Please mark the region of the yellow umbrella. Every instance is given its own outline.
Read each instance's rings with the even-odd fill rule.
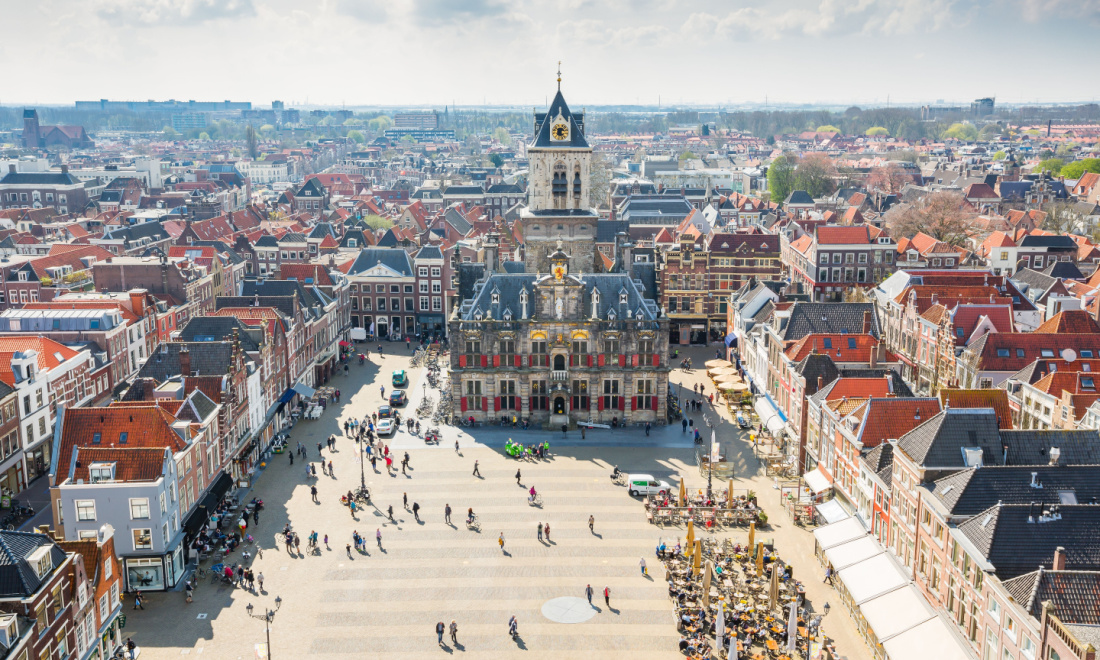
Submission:
[[[722,359],[714,359],[706,362],[705,365],[708,369],[711,368],[728,367],[733,365],[730,361]]]
[[[763,546],[762,542],[757,542],[756,563],[756,569],[758,575],[762,573],[763,569]]]
[[[754,546],[755,540],[755,522],[750,522],[749,534],[748,539],[748,545],[750,548]]]
[[[686,494],[685,491],[685,485],[683,480],[681,477],[679,488],[679,507],[684,507],[685,505]]]
[[[696,541],[695,543],[693,563],[693,574],[697,576],[700,570],[702,553],[701,546],[701,541]]]
[[[687,524],[687,545],[691,547],[694,543],[695,538],[694,537],[693,521],[689,520]]]
[[[727,508],[733,508],[733,502],[734,498],[733,491],[733,480],[729,479],[728,483],[727,496]]]
[[[772,564],[772,572],[769,590],[769,609],[774,609],[778,601],[779,583],[779,575],[778,562]]]

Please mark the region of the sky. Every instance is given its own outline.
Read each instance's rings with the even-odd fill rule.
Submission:
[[[1000,103],[1091,101],[1100,98],[1100,81],[1084,60],[1100,28],[1100,0],[387,0],[0,0],[0,104],[69,104],[76,100],[232,99],[267,108],[274,98],[295,105],[391,106],[496,105],[543,106],[554,92],[557,65],[561,60],[562,88],[571,105],[654,104],[740,105],[770,103],[815,103],[872,106],[964,101],[995,95]]]

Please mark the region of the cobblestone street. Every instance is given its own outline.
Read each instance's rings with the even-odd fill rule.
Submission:
[[[691,488],[706,487],[695,466],[693,444],[679,427],[655,428],[648,438],[638,429],[589,432],[583,446],[579,434],[494,428],[446,429],[443,442],[435,448],[402,431],[388,441],[399,462],[405,450],[411,455],[411,470],[391,476],[365,465],[366,482],[373,488],[374,505],[353,518],[338,498],[360,482],[356,443],[342,435],[342,420],[369,414],[380,404],[379,387],[388,390],[391,371],[409,366],[404,345],[387,344],[387,355],[334,380],[331,384],[344,392],[342,404],[330,407],[320,420],[300,422],[291,432],[291,444],[302,442],[315,462],[318,442],[337,434],[336,452],[323,452],[334,464],[335,477],[318,474],[319,503],[313,503],[301,461],[277,455],[259,478],[253,494],[266,502],[259,524],[251,530],[264,550],[252,567],[264,575],[264,591],[256,593],[201,581],[190,605],[181,592],[148,594],[145,611],[132,612],[129,598],[124,604],[129,620],[123,635],[133,636],[146,660],[198,653],[218,658],[254,658],[254,645],[264,641],[264,622],[248,618],[245,607],[251,602],[259,613],[281,596],[282,605],[271,626],[272,658],[297,658],[336,654],[386,658],[464,653],[472,657],[593,658],[677,658],[678,635],[654,550],[660,536],[674,543],[684,530],[648,525],[641,504],[609,480],[610,468],[649,473],[674,484],[682,474]],[[736,488],[755,489],[773,524],[761,536],[775,539],[777,550],[806,584],[811,606],[818,608],[832,597],[834,606],[823,627],[848,659],[870,657],[831,589],[821,584],[822,572],[814,558],[812,534],[788,521],[769,479],[763,477],[751,448],[724,416],[717,423],[718,435],[738,464]],[[576,624],[555,623],[541,614],[544,603],[558,597],[583,597],[586,583],[596,591],[595,616]],[[549,439],[553,456],[545,461],[517,462],[499,450],[508,436],[526,442]],[[302,555],[288,554],[274,539],[288,520],[303,537]],[[445,636],[442,650],[436,642],[435,623],[458,624],[458,645]],[[408,414],[413,414],[423,390],[419,370],[412,370]],[[308,551],[304,539],[313,530],[330,541],[317,552]],[[354,529],[367,539],[365,552],[345,551]],[[480,533],[467,529],[463,519],[471,506],[483,524]],[[706,373],[676,371],[672,381],[703,382]],[[545,499],[542,508],[528,506],[526,489],[533,485]],[[420,523],[401,505],[404,494],[420,506]],[[520,640],[514,642],[506,633],[510,615],[519,619]],[[550,541],[536,538],[536,523],[550,524]],[[637,565],[644,556],[655,579],[642,576]],[[699,366],[714,351],[691,351]],[[444,522],[444,507],[451,505],[453,524]],[[610,608],[600,595],[606,585],[611,591]],[[385,509],[392,504],[396,523],[387,521]],[[742,541],[748,532],[733,530],[729,535]],[[595,517],[594,534],[587,527],[589,514]],[[382,531],[381,549],[375,542],[376,529]],[[471,475],[476,459],[482,478]],[[228,561],[240,561],[239,550]]]

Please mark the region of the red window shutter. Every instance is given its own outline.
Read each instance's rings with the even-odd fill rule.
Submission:
[[[659,356],[655,353],[652,357],[652,365],[656,367],[659,366]]]
[[[467,367],[467,357],[464,355],[460,355],[459,358],[459,366],[463,368]]]
[[[621,354],[620,356],[619,354],[619,365],[620,367],[624,367],[626,363],[626,356]]]
[[[619,407],[620,411],[625,410],[626,397],[620,397],[619,400]]]
[[[587,366],[592,368],[593,364],[593,356],[588,354],[587,359]]]
[[[604,408],[604,401],[603,397],[597,397],[597,409],[601,412]]]
[[[523,366],[522,363],[522,357],[518,355],[514,356],[514,366],[519,367]]]
[[[468,405],[467,398],[465,397],[461,397],[460,404],[460,408],[461,412],[466,412],[467,410]]]
[[[487,411],[487,409],[488,397],[483,397],[482,400],[482,411]]]
[[[635,367],[639,366],[639,357],[636,353],[631,356],[631,365]]]
[[[598,357],[598,366],[600,367],[604,367],[605,365],[605,355],[601,354]]]
[[[493,358],[493,366],[495,367],[499,367],[500,365],[500,356],[498,355],[494,355]]]
[[[488,356],[486,355],[481,355],[481,366],[483,367],[487,367],[488,365]]]
[[[494,410],[498,412],[501,408],[501,397],[495,397],[494,400]]]
[[[637,397],[631,397],[630,402],[631,402],[630,409],[631,411],[636,410],[638,406],[637,401]]]
[[[657,410],[658,406],[658,398],[657,396],[653,396],[651,401],[652,407],[653,410]]]

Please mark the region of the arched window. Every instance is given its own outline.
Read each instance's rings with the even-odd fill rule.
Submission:
[[[579,208],[581,201],[582,188],[580,168],[578,164],[574,171],[572,193],[575,207]]]
[[[566,169],[564,163],[559,161],[555,164],[553,169],[552,192],[553,204],[554,208],[559,209],[565,208],[568,191],[568,182]]]

